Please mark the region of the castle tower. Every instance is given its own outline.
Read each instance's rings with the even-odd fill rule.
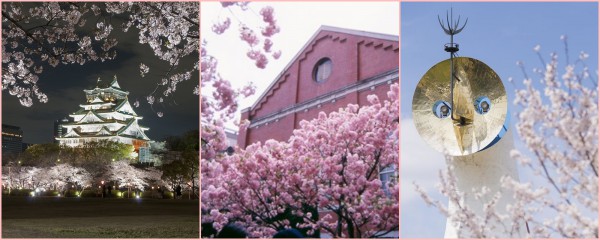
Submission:
[[[69,115],[70,119],[59,124],[63,128],[62,135],[55,137],[59,144],[73,147],[80,146],[87,142],[103,140],[108,140],[133,145],[136,152],[142,147],[147,147],[150,140],[144,132],[150,128],[139,125],[137,121],[143,118],[137,115],[130,104],[127,97],[129,93],[121,88],[115,76],[112,82],[107,85],[101,83],[99,78],[95,88],[88,90],[84,90],[86,97],[86,102],[79,105],[80,109]]]

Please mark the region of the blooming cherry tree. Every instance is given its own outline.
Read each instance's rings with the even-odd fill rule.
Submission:
[[[91,186],[92,182],[92,175],[83,168],[71,166],[70,164],[59,164],[54,166],[47,169],[47,173],[45,181],[48,186],[53,186],[57,189],[61,189],[65,192],[68,188],[65,186],[72,183],[76,190],[80,188],[83,190],[86,186]]]
[[[125,160],[115,161],[109,165],[109,169],[107,174],[109,179],[113,180],[117,182],[119,187],[125,187],[132,188],[140,190],[144,190],[144,187],[149,185],[149,180],[158,180],[161,173],[156,170],[148,171],[137,168],[129,164],[129,162]]]
[[[115,47],[118,43],[115,37],[115,30],[127,31],[133,28],[137,30],[140,44],[148,45],[156,56],[168,65],[169,69],[158,83],[154,92],[148,95],[153,97],[157,91],[157,98],[161,99],[175,92],[179,83],[190,79],[192,71],[198,71],[199,65],[197,60],[190,66],[180,66],[180,59],[197,53],[199,46],[199,2],[131,2],[119,3],[115,2],[99,3],[60,2],[26,3],[3,3],[2,14],[3,29],[2,34],[2,87],[20,100],[22,105],[28,107],[32,105],[34,97],[40,102],[47,102],[48,98],[38,86],[39,75],[46,69],[56,67],[61,64],[76,64],[83,65],[92,61],[107,61],[115,58],[117,53]],[[140,66],[140,72],[143,78],[150,70],[143,62]],[[184,68],[180,71],[174,70]]]
[[[209,53],[209,42],[203,41],[201,45],[201,83],[200,87],[208,94],[202,94],[201,99],[201,118],[205,121],[202,125],[220,125],[214,121],[223,120],[228,120],[232,118],[238,107],[237,101],[238,97],[242,96],[246,97],[254,94],[255,88],[250,81],[246,86],[239,89],[234,89],[229,80],[223,79],[218,72],[218,60]],[[281,54],[280,50],[274,50],[273,46],[274,44],[271,38],[281,30],[276,21],[273,8],[269,6],[263,7],[259,12],[263,25],[257,26],[251,26],[238,20],[234,14],[235,9],[244,12],[250,10],[249,2],[221,2],[222,7],[232,13],[232,17],[237,20],[240,40],[249,47],[246,56],[255,62],[256,67],[263,69],[267,66],[269,58],[278,59]],[[224,17],[213,24],[212,31],[216,34],[222,34],[230,29],[231,23],[231,17]]]
[[[391,100],[382,102],[374,95],[368,97],[371,105],[360,108],[356,105],[351,105],[330,114],[320,113],[318,118],[310,121],[303,121],[287,142],[268,141],[263,144],[257,142],[231,156],[215,160],[203,160],[202,207],[206,219],[214,221],[214,227],[219,230],[224,224],[234,221],[243,224],[253,237],[271,237],[276,231],[291,227],[302,229],[310,236],[318,236],[319,231],[335,237],[355,237],[362,238],[377,237],[398,229],[398,193],[397,176],[392,181],[382,182],[379,178],[379,172],[387,167],[397,169],[398,157],[398,84],[393,84],[388,95]]]

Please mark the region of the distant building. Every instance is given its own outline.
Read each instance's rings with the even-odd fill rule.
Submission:
[[[65,117],[65,118],[58,120],[57,119],[54,123],[54,134],[55,142],[58,143],[59,143],[59,141],[55,139],[58,138],[64,135],[67,132],[64,132],[65,128],[62,127],[62,123],[63,124],[69,123],[69,119]]]
[[[22,143],[23,136],[23,132],[20,127],[6,124],[2,124],[2,155],[13,153],[11,154],[17,154],[23,152],[23,141]]]
[[[73,147],[80,146],[87,142],[102,140],[108,140],[133,145],[135,149],[139,154],[139,148],[148,147],[150,139],[143,133],[150,128],[139,125],[138,121],[142,119],[142,116],[137,115],[128,101],[128,92],[121,89],[115,77],[109,85],[97,85],[94,89],[84,90],[86,97],[86,102],[80,105],[80,109],[68,116],[72,119],[65,119],[55,122],[55,132],[58,136],[55,138],[61,145],[65,145]],[[145,151],[143,156],[147,156]]]

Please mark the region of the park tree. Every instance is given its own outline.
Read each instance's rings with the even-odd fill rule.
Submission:
[[[108,170],[105,176],[107,180],[112,180],[116,182],[119,187],[128,189],[128,197],[131,190],[138,190],[142,191],[153,182],[158,181],[158,176],[162,175],[159,171],[154,169],[148,170],[137,168],[131,165],[128,161],[124,160],[120,160],[111,163],[108,167]]]
[[[598,115],[597,74],[594,78],[586,64],[587,53],[581,52],[576,62],[570,62],[566,36],[560,36],[565,45],[565,67],[559,68],[559,54],[552,53],[548,63],[540,54],[541,47],[537,45],[534,49],[542,62],[542,68],[534,68],[534,77],[529,77],[522,61],[516,62],[525,75],[522,88],[517,90],[514,102],[518,110],[518,122],[515,128],[523,141],[526,151],[514,150],[510,154],[524,167],[530,169],[542,184],[537,186],[532,183],[522,183],[508,177],[502,178],[502,186],[514,192],[511,204],[507,206],[506,213],[502,214],[494,210],[496,204],[495,197],[484,205],[483,216],[474,215],[474,210],[464,206],[458,212],[449,212],[445,204],[431,198],[421,189],[417,188],[424,200],[439,209],[443,214],[457,222],[464,223],[458,231],[459,237],[480,238],[496,237],[493,233],[499,233],[503,236],[519,237],[514,227],[522,225],[524,219],[527,223],[527,237],[538,238],[560,237],[565,238],[598,238]],[[440,191],[452,202],[459,204],[463,196],[456,191],[456,180],[450,168],[440,173]],[[512,224],[504,229],[491,229],[484,222],[509,219]],[[493,196],[498,193],[488,192],[483,189],[476,194]],[[535,85],[536,79],[543,85],[541,89]]]
[[[148,167],[144,169],[146,177],[145,178],[149,186],[163,187],[167,185],[167,184],[162,178],[163,173],[160,169],[153,167]]]
[[[21,165],[41,167],[42,168],[49,168],[58,164],[67,163],[71,166],[85,169],[91,176],[94,181],[99,180],[105,174],[106,168],[113,160],[131,159],[131,154],[134,150],[132,145],[106,140],[95,141],[87,142],[80,146],[72,147],[65,145],[60,145],[56,143],[40,144],[36,144],[28,148],[19,158]]]
[[[20,173],[18,177],[18,180],[24,188],[33,189],[44,187],[47,185],[47,181],[49,173],[42,168],[32,166],[22,167]]]
[[[18,164],[11,164],[4,167],[3,172],[3,182],[5,186],[14,189],[18,188],[33,189],[39,188],[59,190],[63,193],[70,188],[66,185],[72,185],[75,190],[82,190],[87,187],[91,187],[92,181],[91,174],[81,167],[76,167],[66,163],[50,166],[41,167],[37,166],[21,166]]]
[[[83,145],[69,148],[65,146],[64,149],[73,151],[73,152],[76,157],[72,157],[72,161],[76,164],[83,165],[91,163],[108,164],[114,159],[131,159],[131,156],[134,151],[134,147],[132,145],[108,140],[101,140],[95,141],[85,142]]]
[[[328,115],[320,112],[318,118],[309,121],[303,120],[287,142],[268,141],[263,144],[255,143],[229,157],[217,152],[213,160],[203,159],[202,204],[204,218],[214,221],[213,226],[219,231],[226,223],[235,222],[244,225],[252,237],[269,237],[279,230],[291,227],[298,228],[314,237],[318,237],[320,232],[325,232],[335,237],[346,237],[367,238],[380,236],[398,229],[398,193],[397,176],[390,177],[391,181],[382,182],[378,173],[385,168],[397,169],[398,159],[398,84],[393,84],[388,94],[389,99],[382,102],[374,94],[368,97],[370,104],[361,108],[352,104]]]
[[[194,195],[199,198],[199,187],[197,183],[199,176],[199,159],[198,152],[200,147],[198,130],[193,130],[185,133],[181,136],[170,136],[165,139],[167,148],[172,151],[179,152],[181,157],[180,159],[164,164],[161,168],[163,172],[162,178],[167,184],[169,189],[172,191],[178,186],[187,187],[191,191],[190,196]]]
[[[198,151],[199,149],[199,132],[196,128],[195,130],[191,130],[186,132],[180,136],[167,136],[165,139],[165,146],[168,150],[173,151],[178,151],[182,152],[188,149]]]
[[[198,129],[185,132],[182,136],[170,136],[165,138],[166,146],[170,151],[180,152],[181,159],[173,161],[162,166],[163,174],[162,178],[168,183],[170,189],[173,190],[179,185],[183,187],[187,187],[191,192],[190,197],[192,194],[199,198],[198,184],[197,184],[199,176],[199,160],[200,138]]]
[[[24,186],[25,178],[23,172],[24,174],[24,169],[20,163],[15,161],[8,163],[2,167],[2,179],[3,187],[10,188],[10,189],[19,188]]]
[[[164,156],[169,151],[166,147],[166,141],[151,141],[150,143],[149,141],[150,147],[150,161],[153,162],[154,166],[158,166],[163,165]]]
[[[19,163],[17,162],[21,159],[21,155],[23,155],[23,153],[12,153],[4,152],[1,159],[2,163],[2,166],[12,163]]]
[[[114,159],[129,159],[134,149],[131,145],[113,141],[104,140],[86,142],[80,146],[72,147],[65,145],[60,145],[56,143],[36,144],[29,147],[19,159],[24,165],[45,166],[53,165],[60,159],[61,162],[68,162],[75,165],[84,165],[90,162],[106,164],[110,163]]]
[[[36,166],[49,166],[54,165],[58,158],[59,160],[59,155],[61,148],[58,144],[52,143],[48,143],[44,144],[35,144],[27,148],[24,153],[18,159],[21,163],[25,165]]]
[[[84,169],[79,167],[75,167],[69,164],[64,163],[62,164],[58,164],[52,167],[44,169],[47,173],[44,180],[46,183],[45,185],[61,191],[64,196],[65,192],[70,188],[66,185],[72,185],[76,191],[80,191],[87,187],[91,187],[92,183],[92,179],[91,174]]]
[[[161,166],[162,173],[161,178],[165,182],[167,189],[174,191],[177,187],[185,184],[185,174],[187,167],[180,161],[173,161],[173,162],[165,164]]]
[[[191,193],[197,197],[199,197],[199,188],[198,184],[199,178],[199,160],[198,151],[191,149],[186,149],[182,154],[182,160],[184,167],[185,179],[188,181],[187,184],[191,191]]]
[[[137,31],[140,44],[148,46],[157,58],[168,67],[168,71],[161,74],[155,79],[156,89],[146,97],[147,102],[151,105],[173,94],[177,89],[178,83],[189,80],[193,72],[199,70],[199,62],[197,58],[190,65],[182,66],[183,59],[189,56],[196,57],[200,48],[199,33],[199,2],[77,2],[49,2],[29,3],[7,2],[2,4],[2,91],[7,90],[10,95],[17,97],[22,105],[28,107],[36,100],[43,103],[49,101],[38,83],[42,72],[63,64],[75,64],[84,65],[90,62],[111,60],[116,57],[119,31],[126,32],[132,30]],[[142,62],[139,69],[141,77],[146,77],[151,68]],[[197,86],[193,93],[200,94]],[[162,116],[162,112],[157,112],[158,116]]]

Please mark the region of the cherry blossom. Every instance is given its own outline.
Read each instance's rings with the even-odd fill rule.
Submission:
[[[108,179],[116,181],[119,187],[130,187],[134,189],[142,190],[151,183],[149,181],[156,181],[160,178],[161,172],[155,169],[144,170],[136,168],[130,165],[128,161],[123,160],[113,162],[108,166],[108,170],[107,175]]]
[[[255,143],[229,156],[214,150],[225,147],[222,142],[212,142],[203,144],[202,177],[202,199],[203,219],[212,222],[216,230],[233,221],[242,224],[253,237],[270,237],[279,230],[291,227],[298,228],[313,236],[319,232],[329,234],[335,237],[353,237],[366,238],[379,236],[398,229],[398,192],[397,175],[390,181],[382,182],[379,178],[379,172],[385,168],[397,169],[398,159],[398,84],[391,86],[390,100],[380,101],[377,97],[371,96],[371,105],[360,108],[354,104],[328,115],[320,112],[318,118],[309,121],[303,120],[287,142],[269,140],[264,143]],[[213,140],[220,138],[207,136],[223,134],[216,129],[204,128],[202,138]],[[216,147],[204,149],[209,143]]]
[[[200,52],[201,60],[199,64],[201,71],[201,82],[200,87],[194,89],[194,93],[199,94],[202,88],[201,105],[201,118],[206,119],[206,125],[217,119],[228,121],[233,118],[233,114],[238,110],[238,101],[241,96],[247,97],[255,93],[254,87],[250,85],[245,86],[239,89],[234,89],[228,79],[223,79],[219,73],[218,67],[219,61],[209,53],[209,43],[203,40],[200,47]],[[274,43],[271,38],[279,31],[279,27],[276,23],[274,8],[266,6],[259,11],[262,20],[266,25],[261,25],[255,26],[248,23],[241,22],[235,14],[243,14],[250,9],[250,2],[221,2],[222,7],[229,10],[232,16],[219,19],[212,25],[211,30],[216,34],[220,35],[229,30],[233,20],[237,22],[240,41],[249,47],[246,53],[247,57],[252,60],[257,68],[265,69],[269,62],[269,58],[277,59],[281,56],[281,51],[273,49]],[[268,30],[268,34],[263,33]],[[256,34],[260,32],[264,34]]]
[[[212,28],[212,31],[216,33],[217,34],[221,34],[225,32],[230,26],[231,22],[230,18],[226,18],[225,20],[219,23],[215,23]]]
[[[143,78],[149,71],[149,67],[142,63],[140,63],[140,74]]]
[[[175,91],[177,84],[190,79],[192,71],[198,71],[200,65],[197,61],[190,66],[180,66],[180,59],[197,53],[199,46],[199,2],[163,2],[159,3],[135,2],[83,3],[51,2],[23,4],[12,2],[3,4],[2,56],[3,80],[2,88],[19,99],[22,105],[28,107],[32,105],[34,98],[43,103],[49,100],[38,86],[39,75],[44,71],[62,64],[77,64],[82,65],[94,61],[105,61],[114,59],[117,53],[115,47],[119,43],[114,37],[120,30],[125,32],[134,27],[139,33],[139,43],[149,46],[157,57],[170,66],[170,70],[163,74],[168,81],[164,91],[154,91],[166,96]],[[145,64],[140,63],[140,73],[143,78],[150,70]]]

